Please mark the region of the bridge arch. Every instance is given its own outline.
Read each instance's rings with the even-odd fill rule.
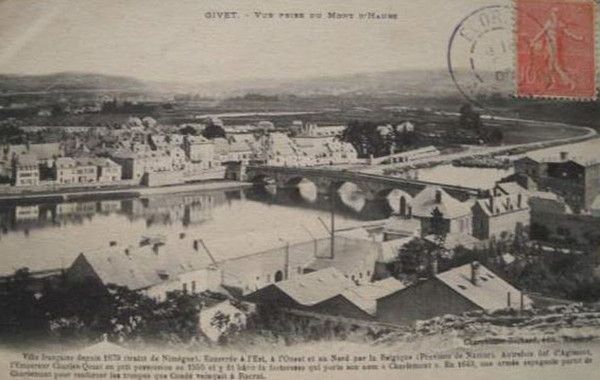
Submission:
[[[299,199],[313,203],[317,201],[319,191],[318,190],[318,185],[309,178],[301,176],[294,176],[286,179],[283,186],[295,196],[299,197]]]
[[[270,181],[274,180],[274,178],[266,174],[259,173],[249,178],[249,182],[259,185],[264,184]]]
[[[356,212],[360,212],[365,206],[368,199],[368,193],[360,185],[360,184],[348,181],[344,181],[340,183],[336,183],[332,184],[336,190],[336,195],[341,201],[344,205],[356,211]]]
[[[404,217],[408,217],[412,216],[412,210],[413,196],[406,191],[399,189],[395,188],[393,189],[387,189],[379,193],[380,197],[385,199],[390,207],[394,212],[400,216]]]

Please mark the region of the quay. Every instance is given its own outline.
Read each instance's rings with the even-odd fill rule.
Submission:
[[[252,186],[252,183],[224,180],[211,181],[162,186],[156,187],[133,186],[121,187],[112,187],[72,189],[60,191],[5,194],[0,195],[0,204],[5,203],[9,203],[33,201],[65,201],[83,199],[93,196],[97,198],[102,197],[138,197],[148,195],[180,193],[185,192],[199,191],[239,189]]]

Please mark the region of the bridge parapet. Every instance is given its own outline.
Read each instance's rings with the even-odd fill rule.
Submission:
[[[428,186],[439,186],[452,195],[462,200],[475,197],[480,197],[483,191],[477,188],[460,186],[410,179],[400,178],[381,175],[350,171],[345,169],[302,167],[260,166],[248,166],[247,171],[248,180],[252,181],[256,178],[271,178],[275,180],[279,186],[287,183],[294,178],[303,178],[322,185],[325,178],[331,183],[338,183],[349,182],[354,183],[366,191],[372,194],[382,193],[389,190],[398,189],[405,191],[414,196],[423,189]]]

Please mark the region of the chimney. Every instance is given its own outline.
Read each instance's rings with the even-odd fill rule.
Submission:
[[[435,193],[435,202],[439,204],[440,202],[441,204],[442,196],[442,191],[439,189],[437,189]]]
[[[568,152],[566,151],[561,151],[560,154],[560,160],[562,161],[566,161],[568,157]]]
[[[474,286],[477,286],[479,283],[479,275],[480,263],[477,261],[473,261],[471,264],[471,281]]]
[[[287,280],[289,277],[289,270],[290,262],[289,258],[290,252],[290,246],[289,241],[286,246],[284,269],[284,280]]]
[[[435,257],[433,257],[431,263],[431,268],[430,268],[432,277],[433,276],[436,276],[438,273],[438,261],[437,256]]]

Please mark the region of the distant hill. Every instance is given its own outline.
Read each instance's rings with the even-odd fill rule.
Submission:
[[[207,96],[218,96],[222,97],[241,96],[250,93],[265,95],[293,94],[301,96],[306,95],[364,95],[397,94],[416,96],[438,96],[458,93],[446,69],[438,70],[423,70],[395,71],[297,79],[258,79],[223,81],[216,81],[201,83],[145,81],[131,77],[69,72],[45,75],[0,75],[0,93],[40,92],[81,91],[135,91],[159,93],[196,93]]]
[[[114,90],[113,91],[147,90],[148,86],[145,82],[134,78],[123,76],[116,76],[88,73],[65,72],[45,75],[0,75],[0,93],[42,92],[81,91]]]
[[[396,71],[334,76],[330,76],[295,79],[273,79],[269,78],[234,81],[222,81],[208,82],[197,86],[189,85],[190,91],[195,91],[203,93],[210,92],[224,96],[239,96],[249,93],[256,93],[266,95],[286,94],[303,95],[334,95],[357,94],[369,95],[384,94],[430,95],[455,94],[456,88],[447,71],[440,68],[440,70],[430,70]]]

